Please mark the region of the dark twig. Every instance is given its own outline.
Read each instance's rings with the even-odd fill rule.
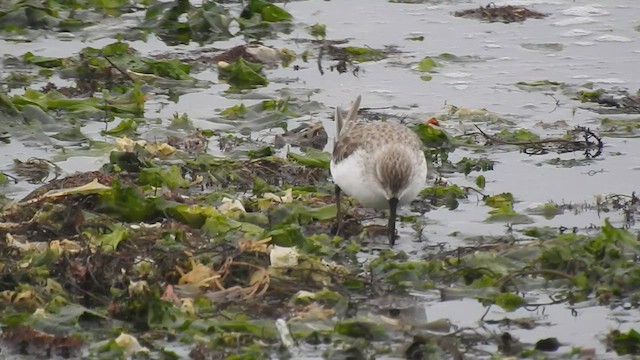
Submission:
[[[540,307],[545,306],[549,306],[564,303],[569,299],[565,298],[555,299],[550,296],[551,301],[544,303],[528,303],[522,307],[529,311],[535,311]]]
[[[508,145],[525,146],[538,145],[542,145],[550,143],[563,143],[572,142],[565,139],[554,138],[542,140],[532,141],[524,141],[520,142],[516,141],[509,141],[503,140],[491,135],[487,134],[476,125],[474,125],[483,136],[487,139],[495,143],[500,144]]]
[[[555,107],[548,113],[551,113],[555,111],[559,108],[560,104],[560,100],[559,100],[552,94],[544,94],[547,96],[551,97],[555,102]]]
[[[571,281],[575,280],[574,276],[558,271],[547,269],[540,269],[534,270],[522,271],[514,272],[507,275],[498,280],[495,285],[496,287],[501,288],[504,286],[514,278],[519,276],[540,275],[549,275],[564,278]]]
[[[483,322],[485,318],[488,314],[492,306],[492,304],[489,304],[487,307],[487,308],[485,312],[480,319],[480,322]]]
[[[318,69],[321,75],[324,75],[324,72],[322,64],[322,58],[324,54],[325,49],[327,45],[326,40],[324,40],[320,48],[317,60]]]
[[[463,189],[467,195],[472,191],[477,193],[477,194],[481,195],[483,199],[485,199],[489,196],[480,191],[480,190],[473,187],[465,186]]]
[[[135,82],[135,80],[125,71],[120,68],[114,63],[110,60],[108,56],[103,55],[103,56],[108,63],[114,68],[124,76],[132,82]]]
[[[577,127],[567,133],[573,139],[553,138],[531,141],[512,141],[504,140],[486,133],[478,126],[474,125],[481,135],[491,142],[497,144],[518,146],[523,147],[523,152],[530,155],[543,154],[551,150],[560,153],[565,153],[585,150],[585,158],[595,158],[601,155],[604,144],[601,138],[588,128],[582,127]],[[581,134],[583,140],[577,140]],[[595,154],[590,154],[594,149],[596,150]],[[555,147],[550,148],[553,143]]]
[[[18,179],[15,177],[9,174],[2,172],[0,172],[1,173],[6,177],[9,179],[10,179],[16,184],[18,183]]]

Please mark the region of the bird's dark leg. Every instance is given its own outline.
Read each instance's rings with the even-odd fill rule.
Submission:
[[[341,190],[339,186],[335,184],[335,194],[337,210],[336,221],[336,230],[335,234],[336,236],[340,234],[341,230],[342,222],[341,201]]]
[[[389,208],[390,210],[388,227],[389,233],[389,244],[392,248],[395,244],[396,224],[396,217],[398,202],[398,198],[390,198],[389,201]]]

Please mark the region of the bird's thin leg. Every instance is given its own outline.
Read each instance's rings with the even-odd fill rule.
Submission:
[[[396,222],[396,217],[398,202],[398,198],[390,198],[389,201],[389,208],[390,210],[388,227],[389,233],[389,244],[392,248],[395,244]]]
[[[336,220],[337,222],[336,227],[336,231],[335,236],[339,235],[341,231],[342,221],[341,200],[341,190],[339,186],[335,184],[335,194],[337,210]]]

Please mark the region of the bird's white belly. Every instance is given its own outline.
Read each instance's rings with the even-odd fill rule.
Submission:
[[[367,157],[372,155],[359,150],[337,164],[331,161],[331,175],[335,183],[348,195],[357,199],[363,206],[378,209],[385,209],[389,207],[389,200],[384,190],[380,185],[372,172],[368,171],[365,163],[371,160]]]
[[[335,183],[348,195],[357,199],[363,206],[372,208],[383,209],[388,208],[388,203],[389,197],[385,190],[379,183],[371,170],[367,169],[365,165],[372,155],[363,151],[358,150],[337,164],[332,160],[330,164],[331,173]],[[426,184],[427,171],[428,171],[425,157],[421,156],[416,159],[411,177],[407,183],[406,188],[401,190],[398,197],[399,206],[405,205],[414,200]]]
[[[330,169],[334,182],[348,195],[357,199],[363,206],[373,208],[381,209],[388,208],[388,200],[384,191],[375,178],[374,174],[367,171],[365,165],[367,156],[372,156],[360,150],[358,150],[337,164],[332,160],[330,164]]]

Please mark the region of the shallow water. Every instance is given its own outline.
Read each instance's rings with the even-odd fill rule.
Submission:
[[[519,24],[486,23],[452,16],[451,12],[486,5],[486,1],[428,1],[423,4],[389,3],[383,0],[305,1],[287,3],[286,8],[300,24],[325,23],[328,39],[350,39],[350,45],[380,48],[391,44],[402,52],[382,61],[359,64],[358,76],[327,71],[320,76],[314,59],[295,72],[288,67],[268,72],[269,79],[286,79],[254,92],[251,98],[271,97],[280,89],[287,89],[302,98],[304,93],[327,107],[323,111],[307,114],[291,122],[322,120],[329,134],[329,150],[334,130],[331,114],[335,105],[346,107],[357,94],[363,94],[363,107],[394,107],[390,112],[405,115],[415,121],[445,113],[445,103],[471,109],[485,108],[515,122],[514,128],[527,128],[543,136],[559,135],[569,128],[579,125],[596,129],[603,115],[581,108],[581,104],[553,91],[526,92],[513,85],[520,81],[550,80],[575,85],[589,82],[606,89],[621,87],[633,94],[640,86],[640,74],[637,70],[640,51],[639,32],[634,29],[639,25],[640,2],[633,0],[612,0],[596,4],[592,1],[529,1],[495,2],[499,4],[524,5],[550,15],[543,19],[531,19]],[[593,202],[596,195],[616,193],[627,194],[637,190],[640,176],[640,140],[633,138],[606,138],[603,154],[586,165],[567,168],[543,163],[549,159],[584,159],[581,153],[529,156],[517,151],[487,151],[488,158],[497,161],[493,171],[484,173],[487,179],[486,193],[512,192],[517,199],[516,210],[520,212],[532,204],[550,201],[580,204]],[[541,338],[555,336],[568,346],[596,347],[598,354],[605,354],[599,338],[612,329],[628,330],[639,317],[599,306],[581,308],[574,317],[566,304],[549,306],[532,313],[525,310],[509,313],[493,310],[486,319],[533,317],[544,318],[550,325],[531,330],[511,331],[523,342],[534,342]],[[477,205],[473,195],[456,210],[435,209],[427,213],[426,241],[410,242],[410,236],[400,239],[397,248],[421,257],[424,247],[438,243],[444,243],[453,248],[466,242],[449,235],[455,230],[467,235],[505,235],[505,225],[485,223],[488,208]],[[197,127],[204,129],[233,129],[215,119],[217,110],[238,104],[238,98],[222,96],[227,85],[214,84],[209,88],[183,95],[176,104],[159,95],[147,103],[147,116],[167,120],[175,113],[187,113]],[[0,42],[0,54],[20,55],[28,51],[44,56],[70,56],[86,46],[100,47],[112,42],[111,35],[128,23],[112,21],[70,41],[43,37],[29,43]],[[447,318],[460,326],[476,326],[486,309],[475,299],[443,302],[424,300],[428,319]],[[567,212],[550,220],[534,215],[535,225],[584,229],[603,223],[603,216],[592,210],[577,213]],[[7,171],[14,158],[49,157],[55,152],[50,145],[30,146],[15,141],[7,145],[0,145],[0,166]],[[411,70],[423,56],[436,56],[442,53],[473,57],[469,62],[448,62],[435,73],[431,81],[422,81],[418,72]],[[148,42],[132,41],[131,46],[144,53],[185,52],[197,50],[197,45],[169,47],[150,34]],[[310,45],[295,40],[309,37],[303,25],[277,40],[264,41],[266,45],[289,48],[300,54]],[[96,169],[109,158],[81,156],[58,162],[65,172]],[[463,117],[443,124],[453,135],[475,130]],[[8,188],[7,196],[19,198],[35,188],[25,183]],[[467,178],[459,174],[448,177],[450,182],[463,186],[473,186],[476,172]],[[199,79],[217,82],[216,71],[206,70],[194,75]],[[562,120],[569,125],[558,130],[545,130],[540,124],[550,124]],[[214,44],[219,49],[242,43],[239,38]],[[86,133],[104,141],[98,134],[103,125],[98,123],[94,129],[82,129]],[[623,225],[621,213],[607,213],[615,226]],[[471,153],[458,149],[450,157],[454,162]],[[488,132],[501,129],[506,125],[478,124]],[[404,38],[422,34],[425,41],[409,41]],[[411,235],[412,229],[404,228],[402,234]],[[244,104],[250,105],[255,100],[245,99]],[[515,231],[528,225],[515,225]]]

